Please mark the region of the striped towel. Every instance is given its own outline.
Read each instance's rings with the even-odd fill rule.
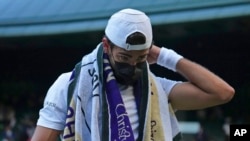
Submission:
[[[116,84],[116,81],[110,68],[108,60],[103,52],[102,44],[99,44],[93,52],[83,57],[82,61],[78,63],[72,73],[68,90],[68,102],[69,106],[67,116],[67,118],[62,140],[67,141],[135,141],[133,134],[124,104],[119,94],[119,90]],[[145,62],[145,69],[142,78],[138,82],[136,86],[136,93],[135,98],[136,98],[139,117],[139,134],[138,141],[176,141],[181,139],[181,135],[178,127],[178,123],[170,104],[167,104],[167,98],[165,94],[159,94],[155,83],[153,74],[149,70],[149,66]],[[117,95],[119,96],[114,98],[113,96]]]

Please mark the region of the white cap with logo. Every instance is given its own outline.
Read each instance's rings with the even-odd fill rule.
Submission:
[[[119,11],[111,16],[106,27],[105,32],[106,36],[117,46],[123,48],[127,50],[141,50],[146,49],[150,47],[152,43],[152,28],[150,20],[148,16],[144,13],[138,10],[127,8],[129,9],[124,9]],[[127,43],[126,42],[127,37],[133,33],[136,33],[134,32],[139,32],[143,34],[146,38],[146,42],[144,44],[136,45],[131,45]]]

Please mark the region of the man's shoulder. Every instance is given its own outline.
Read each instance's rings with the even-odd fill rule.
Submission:
[[[69,81],[72,74],[72,72],[65,72],[67,73],[63,73],[58,76],[57,81],[64,82],[68,82]]]
[[[66,72],[68,73],[63,73],[59,75],[50,88],[51,89],[58,89],[60,87],[64,87],[68,85],[70,81],[70,79],[72,72]]]

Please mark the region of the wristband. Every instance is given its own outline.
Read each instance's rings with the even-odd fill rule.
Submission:
[[[175,52],[174,50],[165,48],[166,47],[162,47],[160,51],[159,55],[157,59],[157,64],[161,66],[165,67],[175,72],[176,72],[176,65],[178,61],[182,58],[184,57],[180,55]]]

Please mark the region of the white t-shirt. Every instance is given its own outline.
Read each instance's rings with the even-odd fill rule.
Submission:
[[[58,130],[63,130],[65,125],[67,110],[67,92],[68,84],[71,73],[64,73],[59,77],[49,89],[44,101],[44,107],[40,110],[39,114],[40,116],[37,122],[37,125]],[[132,86],[128,87],[120,85],[119,87],[121,92],[121,95],[123,99],[129,118],[131,123],[135,138],[139,137],[138,136],[139,119],[138,117],[136,105],[135,98],[133,94],[133,88]],[[171,90],[176,83],[178,83],[177,81],[173,81],[165,78],[156,77],[156,85],[161,85],[165,94],[168,96]],[[167,105],[167,100],[166,103]]]

